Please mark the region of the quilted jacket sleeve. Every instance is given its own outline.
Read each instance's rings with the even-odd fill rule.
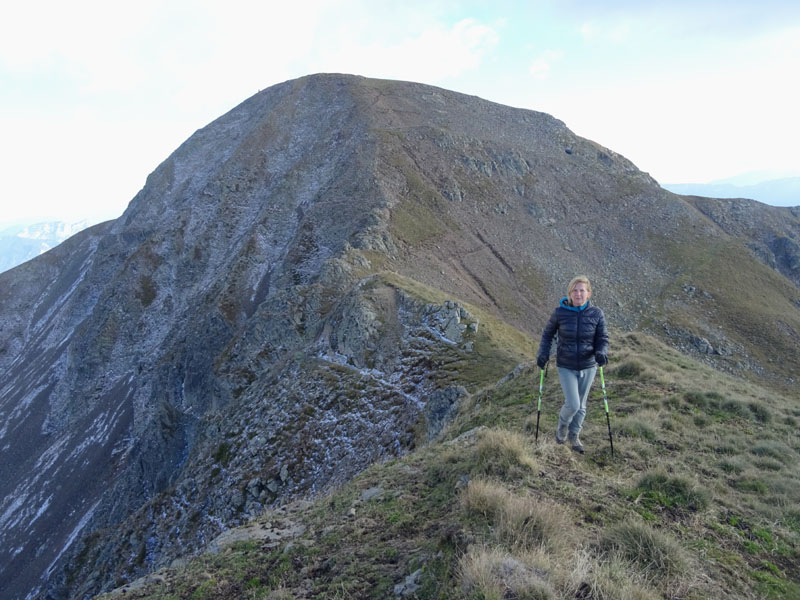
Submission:
[[[595,329],[594,340],[594,345],[595,353],[603,354],[604,356],[608,356],[609,346],[609,339],[604,314],[600,310],[600,318]]]
[[[556,308],[551,315],[543,331],[537,356],[537,363],[541,364],[546,362],[549,358],[550,354],[552,341],[558,329],[558,319],[557,314],[558,310]]]

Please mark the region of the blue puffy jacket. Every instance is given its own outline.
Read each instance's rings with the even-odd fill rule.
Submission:
[[[582,370],[597,366],[596,355],[600,355],[605,359],[608,354],[609,340],[604,315],[601,309],[592,305],[588,302],[580,307],[570,306],[568,298],[564,297],[551,316],[542,335],[537,361],[540,365],[548,360],[553,337],[558,333],[557,352],[557,366],[574,370]]]

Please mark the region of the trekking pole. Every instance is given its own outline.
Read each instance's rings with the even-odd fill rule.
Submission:
[[[537,411],[537,417],[535,439],[536,443],[538,443],[538,437],[539,425],[541,410],[541,406],[543,386],[543,382],[545,371],[540,368],[540,376],[539,391]]]
[[[605,412],[607,420],[608,432],[609,439],[611,450],[611,456],[613,457],[614,453],[613,444],[612,434],[610,424],[609,412],[607,398],[606,390],[603,372],[603,367],[600,365],[599,369],[604,401]]]

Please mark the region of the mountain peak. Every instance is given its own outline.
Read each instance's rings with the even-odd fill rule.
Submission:
[[[266,88],[194,134],[157,167],[119,220],[83,231],[55,250],[0,276],[0,458],[3,470],[0,539],[0,576],[9,597],[90,595],[169,563],[270,506],[323,493],[379,460],[406,453],[426,437],[425,408],[475,393],[531,358],[544,322],[573,274],[588,273],[613,328],[648,332],[719,369],[762,379],[778,390],[800,369],[794,346],[800,326],[796,247],[800,219],[788,210],[748,207],[750,226],[742,227],[737,206],[676,197],[618,153],[575,135],[550,115],[508,107],[431,86],[340,75],[313,75]],[[753,283],[732,295],[730,282],[740,279]]]

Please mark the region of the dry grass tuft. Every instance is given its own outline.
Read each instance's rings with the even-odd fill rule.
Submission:
[[[568,548],[573,538],[571,521],[562,507],[550,501],[538,499],[528,496],[513,496],[505,506],[498,523],[498,533],[502,541],[511,547],[517,547],[525,549],[531,549],[541,546],[552,552],[556,552]]]
[[[569,547],[574,537],[570,518],[562,507],[550,501],[538,499],[528,495],[515,494],[501,483],[478,479],[470,482],[462,496],[462,503],[467,512],[484,517],[492,525],[499,542],[508,548],[530,550],[542,547],[552,552],[562,551]]]
[[[619,435],[627,437],[636,438],[651,442],[657,439],[658,435],[655,426],[660,416],[656,411],[642,411],[641,413],[624,417],[615,427]]]
[[[484,475],[493,476],[503,479],[513,480],[528,475],[536,469],[537,465],[531,454],[531,449],[526,437],[519,433],[500,429],[489,429],[483,432],[477,448],[478,471]]]
[[[649,589],[645,583],[638,580],[637,569],[635,565],[617,556],[613,556],[589,569],[585,575],[575,597],[591,598],[595,600],[659,600],[662,596]]]
[[[611,559],[617,558],[635,564],[640,575],[647,581],[656,581],[667,583],[686,577],[688,564],[685,552],[671,537],[643,523],[633,522],[623,522],[604,532],[600,544],[601,550]]]
[[[502,549],[494,547],[478,547],[470,549],[462,558],[459,567],[461,586],[466,598],[478,600],[502,600],[508,598],[523,600],[550,600],[557,597],[548,577],[548,572],[532,562],[530,556],[511,554]]]
[[[768,457],[783,462],[794,462],[797,456],[787,445],[775,440],[762,440],[754,445],[750,450],[751,454],[761,457]]]
[[[462,504],[468,513],[475,514],[483,517],[493,523],[502,512],[503,508],[510,501],[511,492],[501,484],[485,479],[476,479],[469,482],[461,496]]]

